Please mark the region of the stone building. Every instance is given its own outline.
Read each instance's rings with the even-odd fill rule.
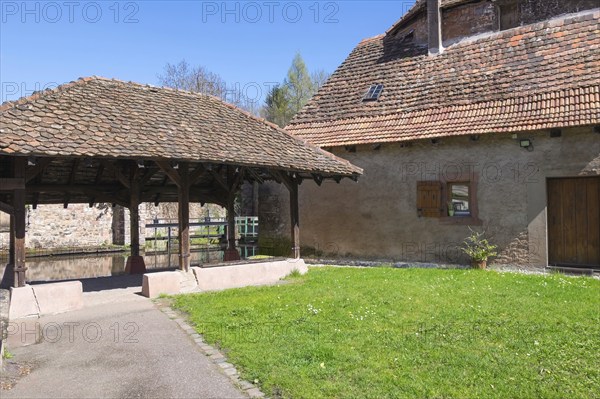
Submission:
[[[312,249],[323,255],[411,261],[464,263],[468,261],[458,248],[471,229],[484,230],[500,251],[494,262],[541,268],[550,264],[600,268],[600,10],[596,0],[479,0],[421,0],[384,34],[361,41],[328,81],[291,122],[287,130],[365,169],[360,182],[321,182],[325,189],[316,190],[320,181],[305,181],[300,188],[301,243],[307,254]],[[260,197],[262,242],[286,241],[287,230],[286,192],[275,186],[264,186]]]

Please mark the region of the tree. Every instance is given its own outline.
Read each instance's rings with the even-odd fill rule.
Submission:
[[[178,89],[201,93],[215,96],[238,107],[246,110],[255,114],[257,106],[256,101],[248,99],[239,89],[233,88],[229,88],[224,79],[219,75],[208,70],[202,66],[193,67],[183,60],[176,64],[166,63],[163,74],[157,76],[161,85]]]
[[[287,88],[288,97],[292,114],[296,114],[308,101],[314,93],[314,87],[313,82],[306,66],[300,54],[298,52],[295,56],[289,69],[284,84]]]
[[[331,75],[327,72],[321,69],[321,70],[314,71],[311,75],[311,79],[313,86],[313,95],[322,87],[329,78]]]
[[[288,71],[287,76],[282,85],[275,86],[267,95],[265,99],[265,104],[261,112],[262,116],[266,119],[282,127],[286,126],[294,116],[320,88],[330,76],[328,73],[322,70],[318,70],[310,74],[300,54],[296,54]]]
[[[269,121],[276,124],[281,127],[285,127],[293,115],[290,108],[290,105],[286,86],[279,86],[279,85],[272,88],[265,100],[265,105],[262,111],[262,116]]]

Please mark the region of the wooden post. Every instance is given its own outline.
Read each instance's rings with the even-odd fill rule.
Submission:
[[[140,256],[139,211],[139,206],[141,202],[141,188],[139,178],[139,170],[136,164],[132,164],[129,184],[130,188],[130,199],[129,203],[130,217],[130,237],[131,253],[126,265],[126,271],[130,274],[142,274],[146,272],[146,268],[144,258]]]
[[[290,192],[290,205],[291,227],[292,258],[299,259],[300,257],[300,243],[299,236],[300,232],[299,225],[299,216],[298,193],[298,183],[294,180],[292,180],[290,186],[288,187]]]
[[[137,192],[132,188],[130,203],[130,228],[131,250],[131,256],[140,256],[140,250],[139,241],[140,237],[139,232],[139,192]]]
[[[180,183],[178,189],[178,216],[179,232],[178,236],[179,242],[179,266],[182,271],[189,271],[190,265],[190,242],[189,219],[189,193],[190,189],[189,180],[189,165],[186,163],[180,163],[179,168],[179,175]]]
[[[252,185],[252,216],[258,216],[259,198],[259,183],[255,180]]]
[[[224,254],[224,261],[236,261],[241,259],[238,251],[235,244],[236,227],[235,222],[235,191],[229,193],[227,200],[226,208],[227,212],[227,248]]]
[[[25,204],[25,190],[24,189],[17,189],[13,191],[13,198],[14,216],[10,219],[14,219],[14,262],[15,280],[14,282],[16,287],[23,287],[26,282],[26,267],[25,260],[26,256],[25,249],[26,211]],[[14,173],[14,178],[25,178],[26,159],[21,157],[15,158]]]
[[[227,181],[226,188],[228,192],[226,205],[227,215],[227,248],[224,254],[224,261],[236,261],[241,259],[240,254],[236,247],[235,240],[236,235],[235,212],[235,198],[237,190],[242,182],[243,174],[242,170],[237,170],[231,166],[227,166]]]
[[[231,194],[228,196],[227,207],[227,230],[228,250],[236,250],[235,241],[235,205],[234,207],[235,201],[235,195]]]
[[[10,217],[10,225],[9,232],[10,230],[9,239],[9,246],[8,263],[14,266],[15,262],[15,218],[13,214],[11,214]]]

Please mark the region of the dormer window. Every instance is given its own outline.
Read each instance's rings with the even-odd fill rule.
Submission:
[[[383,84],[374,84],[370,86],[370,87],[363,98],[363,102],[368,101],[377,101],[383,89]]]

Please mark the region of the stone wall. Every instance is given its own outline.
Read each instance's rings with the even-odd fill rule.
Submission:
[[[66,209],[61,205],[39,205],[37,209],[27,208],[26,227],[26,248],[44,250],[61,248],[66,249],[97,247],[112,244],[122,244],[114,241],[114,228],[123,229],[125,244],[130,244],[129,210],[125,209],[116,209],[117,214],[122,211],[121,223],[115,223],[113,216],[114,208],[106,204],[97,204],[90,208],[87,204],[70,204]],[[140,243],[143,247],[146,230],[144,224],[152,222],[155,218],[164,219],[177,219],[177,204],[161,204],[157,207],[152,204],[142,204],[139,209],[140,213]],[[198,220],[207,216],[218,217],[224,217],[225,213],[224,209],[216,205],[208,204],[203,207],[198,204],[190,204],[190,220]],[[0,249],[7,249],[9,244],[9,236],[7,230],[0,230]],[[0,213],[3,225],[9,222],[8,214]]]
[[[442,13],[442,33],[444,46],[449,46],[463,38],[489,32],[501,30],[501,21],[511,21],[511,27],[529,24],[549,19],[564,14],[582,11],[600,7],[596,0],[484,0],[465,4],[445,9]],[[426,45],[428,41],[427,32],[427,22],[426,13],[422,13],[415,16],[412,20],[407,22],[405,27],[398,31],[396,37],[402,37],[413,30],[414,43]]]
[[[490,1],[484,1],[482,2],[472,3],[452,8],[444,11],[442,15],[442,28],[444,45],[447,46],[463,37],[471,36],[486,32],[494,31],[498,30],[499,25],[497,8],[495,4]]]
[[[564,130],[561,137],[550,138],[548,132],[522,133],[517,137],[532,139],[533,152],[520,148],[519,141],[508,135],[484,135],[474,142],[468,136],[440,139],[436,145],[425,139],[407,146],[396,143],[382,145],[378,151],[371,146],[358,146],[354,154],[337,147],[332,152],[365,169],[357,184],[345,178],[340,184],[327,180],[319,188],[313,181],[304,181],[300,187],[300,237],[304,255],[314,253],[339,257],[347,256],[364,259],[391,259],[403,261],[467,263],[467,259],[457,248],[469,233],[467,225],[447,224],[437,218],[418,217],[416,207],[416,181],[448,179],[465,170],[478,174],[477,196],[481,225],[474,228],[486,230],[492,241],[499,245],[500,256],[494,262],[536,267],[547,265],[546,230],[546,178],[585,175],[600,175],[600,135],[590,127]],[[265,185],[261,191],[260,213],[261,235],[276,240],[290,239],[288,195],[277,185]]]

